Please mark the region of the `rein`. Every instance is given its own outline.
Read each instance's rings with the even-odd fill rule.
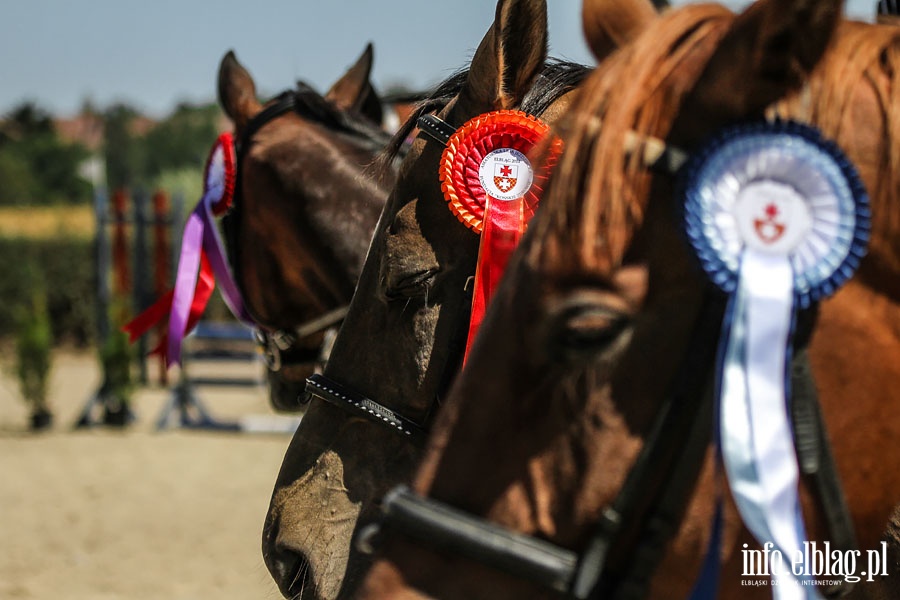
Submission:
[[[710,386],[726,300],[709,286],[700,315],[714,315],[699,318],[673,390],[666,396],[641,450],[615,499],[603,512],[581,554],[511,530],[432,499],[418,495],[405,486],[396,487],[384,498],[382,522],[365,528],[357,542],[361,550],[370,552],[382,527],[430,549],[457,555],[563,594],[574,600],[605,598],[635,600],[645,597],[669,540],[675,535],[699,473],[710,438],[713,404]],[[812,491],[834,545],[844,551],[858,548],[829,444],[805,350],[799,350],[792,359],[791,384],[795,392],[792,410],[798,463]],[[672,176],[687,160],[686,152],[666,145],[662,140],[641,138],[633,133],[626,138],[625,152],[640,153],[646,167]],[[417,123],[424,134],[445,145],[454,129],[434,115],[425,115]],[[831,598],[848,593],[852,587],[848,585],[823,591]],[[806,323],[802,338],[807,341],[815,314]]]

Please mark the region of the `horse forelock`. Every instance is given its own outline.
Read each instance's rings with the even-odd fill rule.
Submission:
[[[651,175],[640,159],[640,153],[625,153],[626,136],[633,132],[640,138],[666,138],[684,99],[700,76],[707,61],[733,21],[733,13],[718,5],[699,4],[666,13],[655,21],[631,43],[607,58],[587,80],[567,117],[558,124],[556,132],[563,140],[564,152],[552,175],[543,199],[543,216],[531,226],[540,229],[530,239],[537,240],[527,259],[548,268],[564,265],[602,275],[611,273],[622,262],[636,229],[641,225],[647,205]],[[545,243],[549,240],[563,240],[564,247]]]
[[[295,103],[295,112],[302,117],[310,120],[340,134],[344,134],[356,145],[373,154],[380,152],[391,139],[391,135],[384,131],[379,124],[372,121],[361,112],[341,109],[317,92],[310,86],[300,81],[293,92]]]
[[[827,137],[835,141],[859,167],[869,193],[873,215],[873,228],[870,252],[880,263],[895,272],[900,272],[900,202],[896,201],[900,186],[900,28],[894,26],[874,25],[855,22],[842,22],[828,52],[811,76],[807,89],[784,100],[772,108],[775,114],[812,123]],[[868,93],[875,98],[877,105],[867,112],[863,121],[859,112],[861,94]]]

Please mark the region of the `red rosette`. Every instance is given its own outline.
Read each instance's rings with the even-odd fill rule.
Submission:
[[[221,150],[221,163],[224,170],[224,175],[222,179],[223,189],[222,196],[212,204],[212,211],[214,216],[219,217],[229,210],[232,204],[236,183],[236,160],[234,140],[230,131],[220,134],[213,146],[204,169],[204,182],[208,190],[211,186],[210,173],[213,162],[217,160],[217,153]]]
[[[537,118],[520,111],[500,110],[475,117],[460,127],[450,139],[443,153],[439,169],[442,190],[451,210],[461,222],[478,234],[482,232],[487,195],[480,182],[479,167],[486,156],[495,150],[507,148],[527,155],[549,131],[549,126]],[[561,141],[555,140],[546,164],[535,172],[531,186],[524,196],[525,222],[529,220],[536,208],[550,166],[554,163],[561,149]]]
[[[542,121],[521,111],[502,110],[485,114],[470,120],[452,135],[440,161],[439,174],[443,192],[451,211],[465,225],[481,236],[474,283],[471,316],[464,360],[468,359],[469,350],[508,262],[528,222],[535,212],[549,172],[556,162],[561,151],[562,142],[557,138],[552,141],[538,170],[533,168],[527,156],[549,132],[549,127]]]

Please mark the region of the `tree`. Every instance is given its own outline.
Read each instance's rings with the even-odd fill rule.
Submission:
[[[144,151],[138,138],[131,133],[132,122],[138,115],[136,110],[125,104],[115,104],[104,112],[104,127],[105,143],[104,150],[108,185],[113,189],[138,185],[143,182],[144,168]]]
[[[78,174],[79,166],[90,154],[83,145],[65,143],[57,136],[51,115],[33,103],[26,102],[12,111],[9,118],[0,124],[0,204],[11,205],[78,203],[89,201],[91,196],[90,184]]]
[[[182,102],[171,115],[146,134],[145,142],[147,165],[146,175],[151,178],[157,177],[167,171],[178,171],[187,168],[202,168],[206,160],[210,148],[217,135],[216,120],[219,114],[218,105],[193,106]]]

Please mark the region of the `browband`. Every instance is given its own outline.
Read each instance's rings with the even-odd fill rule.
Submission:
[[[640,153],[645,166],[659,172],[676,174],[687,160],[687,153],[679,148],[669,145],[657,138],[640,136],[630,131],[626,136],[625,149],[626,153]],[[457,129],[433,114],[421,115],[417,120],[417,125],[421,132],[436,141],[446,146]]]
[[[417,125],[421,132],[443,145],[447,145],[451,136],[456,132],[456,128],[434,115],[430,114],[420,116],[417,120]]]

